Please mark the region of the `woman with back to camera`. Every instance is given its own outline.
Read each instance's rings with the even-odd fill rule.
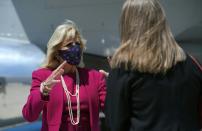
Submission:
[[[107,82],[106,113],[107,124],[111,131],[200,131],[199,118],[199,100],[202,90],[202,71],[200,65],[189,56],[183,50],[176,42],[167,23],[165,14],[158,0],[126,0],[123,6],[120,22],[120,26],[121,44],[113,56],[110,62],[111,68]]]
[[[80,62],[84,47],[85,42],[80,33],[74,22],[68,20],[68,21],[63,24],[58,26],[50,39],[48,43],[47,56],[45,63],[43,67],[34,71],[32,75],[32,84],[29,96],[27,101],[23,108],[22,112],[25,119],[30,122],[37,120],[37,119],[42,111],[42,126],[41,131],[99,131],[99,108],[104,109],[104,102],[106,93],[106,89],[105,78],[102,74],[97,71],[92,69],[83,68],[77,67]]]

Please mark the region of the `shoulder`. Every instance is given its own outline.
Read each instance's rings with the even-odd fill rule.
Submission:
[[[104,78],[104,74],[100,73],[98,70],[90,68],[79,68],[79,72],[83,75],[88,76],[90,78]]]
[[[143,73],[138,72],[140,71],[130,70],[126,70],[123,68],[115,68],[111,69],[109,74],[112,75],[118,76],[121,77],[137,77],[143,75]]]
[[[116,86],[127,85],[132,85],[138,81],[146,76],[146,74],[138,72],[139,71],[130,70],[126,70],[123,68],[113,68],[115,69],[111,69],[109,73],[108,79],[107,80],[108,84],[112,84],[114,87],[114,83]]]
[[[97,75],[101,75],[101,74],[98,70],[90,68],[79,68],[79,71],[83,73],[92,74]]]
[[[39,68],[37,69],[32,72],[32,76],[49,76],[52,72],[53,71],[47,68]]]
[[[182,70],[190,75],[202,75],[202,68],[200,63],[199,60],[196,59],[196,58],[189,54],[186,54],[186,59],[184,61],[180,62],[179,62],[176,64],[174,69]]]
[[[198,60],[194,57],[190,55],[186,56],[189,58],[187,58],[188,60],[192,65],[193,66],[198,70],[201,72],[202,72],[202,67],[200,62],[198,61],[200,60]]]
[[[195,78],[193,76],[197,76],[195,77],[200,79],[201,82],[202,78],[202,67],[200,63],[197,59],[190,55],[188,55],[187,59],[187,63],[186,70],[187,72],[188,70],[190,75],[191,73],[190,77],[192,75],[192,78]]]

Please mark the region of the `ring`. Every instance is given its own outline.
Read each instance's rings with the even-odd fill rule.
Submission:
[[[49,93],[47,90],[44,90],[43,93],[43,95],[47,96]]]
[[[46,96],[49,94],[49,91],[43,88],[46,88],[44,87],[48,88],[46,83],[44,82],[42,83],[43,89],[42,94]]]
[[[42,82],[42,83],[44,87],[49,85],[45,82]]]

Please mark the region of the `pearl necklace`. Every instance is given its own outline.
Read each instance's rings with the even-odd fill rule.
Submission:
[[[80,82],[78,70],[76,68],[76,90],[75,94],[70,94],[72,93],[68,91],[67,85],[66,85],[63,77],[61,75],[62,86],[64,90],[67,97],[68,105],[69,114],[71,123],[73,124],[71,125],[77,125],[79,123],[80,119],[80,107],[79,92],[79,82]],[[77,118],[75,122],[74,119],[72,110],[71,97],[69,96],[74,96],[76,97],[77,105]]]

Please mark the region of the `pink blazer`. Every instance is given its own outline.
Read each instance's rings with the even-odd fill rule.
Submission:
[[[59,131],[62,116],[64,97],[63,93],[64,93],[61,83],[57,83],[52,89],[48,97],[44,97],[40,92],[39,88],[40,88],[41,81],[42,82],[50,75],[52,71],[48,69],[44,68],[42,68],[32,72],[32,84],[29,95],[27,101],[22,110],[23,117],[28,121],[31,122],[37,120],[41,112],[43,113],[42,116],[42,126],[41,131]],[[80,87],[84,86],[87,90],[89,102],[90,121],[91,131],[99,131],[99,109],[103,109],[104,108],[104,104],[106,93],[106,84],[104,75],[95,70],[88,69],[84,68],[79,68],[80,80]]]

